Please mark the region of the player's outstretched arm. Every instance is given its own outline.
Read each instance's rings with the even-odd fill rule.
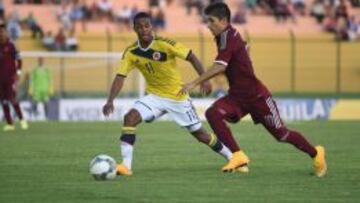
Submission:
[[[113,103],[113,101],[120,91],[122,89],[125,76],[120,75],[116,75],[116,76],[113,81],[108,98],[106,103],[103,107],[103,114],[106,116],[113,112],[114,108]]]
[[[226,67],[225,65],[214,63],[212,67],[199,77],[191,82],[184,85],[183,88],[179,91],[178,95],[180,95],[188,92],[195,87],[200,83],[208,80],[225,71]]]
[[[191,52],[188,57],[187,59],[192,65],[198,74],[200,76],[205,73],[203,65],[197,57],[196,55]],[[212,89],[210,82],[206,81],[202,81],[200,85],[201,85],[200,88],[201,93],[205,95],[209,95],[211,93]]]

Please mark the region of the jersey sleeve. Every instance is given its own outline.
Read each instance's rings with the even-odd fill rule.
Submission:
[[[173,41],[173,43],[169,43],[169,48],[172,53],[173,54],[178,57],[182,59],[186,60],[188,56],[191,52],[191,49],[187,47],[180,43],[176,42]]]
[[[12,45],[12,56],[14,60],[20,60],[21,59],[20,54],[15,45],[13,43]]]
[[[218,54],[215,59],[215,63],[218,63],[227,66],[230,61],[232,56],[233,48],[232,44],[234,44],[230,41],[231,40],[221,39],[220,44],[218,50]]]
[[[130,55],[128,51],[125,51],[125,52],[120,62],[119,66],[117,70],[117,74],[120,75],[127,76],[130,71],[134,68],[133,63],[132,63]]]

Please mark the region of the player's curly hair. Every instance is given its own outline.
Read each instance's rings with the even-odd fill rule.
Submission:
[[[225,3],[221,2],[219,2],[211,4],[205,8],[204,13],[207,15],[211,15],[217,17],[218,19],[222,19],[226,18],[227,22],[230,22],[231,16],[231,12],[229,8]]]
[[[146,18],[150,19],[151,22],[152,18],[151,15],[145,12],[140,12],[136,14],[133,18],[133,25],[135,25],[136,21],[141,18]]]

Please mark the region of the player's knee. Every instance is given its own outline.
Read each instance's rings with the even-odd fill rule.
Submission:
[[[290,133],[290,132],[287,128],[283,127],[281,128],[280,128],[276,130],[272,133],[275,138],[278,142],[287,142],[287,138],[289,137]]]
[[[207,120],[212,120],[217,119],[221,117],[220,113],[217,110],[217,108],[212,106],[213,107],[208,108],[205,113],[205,118],[206,116]]]
[[[124,117],[124,126],[135,126],[139,123],[141,122],[141,118],[139,114],[135,111],[131,111],[127,113]]]

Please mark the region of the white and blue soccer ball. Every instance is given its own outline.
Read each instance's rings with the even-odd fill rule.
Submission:
[[[115,160],[111,156],[104,154],[99,154],[92,159],[89,166],[89,171],[91,175],[96,179],[94,180],[110,180],[115,178],[116,176],[116,166],[117,164]]]

